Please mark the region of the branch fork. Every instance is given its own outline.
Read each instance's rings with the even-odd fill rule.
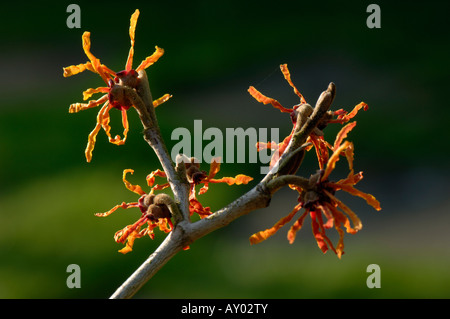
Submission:
[[[327,112],[335,96],[335,87],[333,83],[329,85],[326,91],[321,94],[314,108],[305,103],[301,105],[296,112],[297,120],[294,134],[287,148],[271,171],[252,189],[225,207],[202,219],[191,223],[189,216],[189,183],[186,176],[185,158],[180,154],[174,164],[169,154],[160,131],[153,105],[153,101],[146,72],[141,70],[138,76],[138,81],[131,86],[124,83],[115,86],[117,90],[122,90],[123,98],[133,105],[138,113],[144,129],[143,135],[145,140],[155,152],[166,174],[174,196],[174,200],[166,198],[168,207],[172,213],[174,228],[156,250],[148,258],[116,291],[110,298],[115,299],[130,298],[178,252],[198,239],[218,229],[227,225],[236,219],[255,210],[269,206],[272,195],[286,185],[293,184],[305,189],[311,187],[310,180],[294,175],[299,167],[304,155],[306,147],[310,145],[306,143],[308,136],[314,131],[319,134],[317,127]]]

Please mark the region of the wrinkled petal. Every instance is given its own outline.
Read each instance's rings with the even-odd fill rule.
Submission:
[[[290,244],[291,244],[295,241],[296,235],[296,234],[302,227],[305,219],[309,212],[308,208],[297,220],[291,227],[288,232],[287,234],[287,238]]]
[[[339,259],[344,253],[344,236],[345,234],[342,228],[337,225],[336,223],[335,228],[339,234],[339,238],[338,243],[336,246],[336,253]]]
[[[123,178],[122,178],[126,188],[131,191],[139,195],[144,195],[146,194],[139,185],[134,185],[127,181],[126,178],[126,174],[129,173],[133,174],[135,170],[131,169],[125,169],[123,172]]]
[[[116,145],[122,145],[125,143],[129,129],[129,125],[127,117],[127,114],[125,109],[121,109],[122,121],[122,122],[124,129],[123,134],[123,138],[122,138],[118,135],[116,135],[113,139],[110,132],[111,131],[111,127],[109,124],[110,120],[109,111],[105,115],[103,119],[102,126],[104,130],[108,137],[109,142]],[[110,109],[112,108],[111,106]]]
[[[139,17],[139,10],[137,9],[132,15],[130,19],[130,24],[129,33],[131,44],[131,45],[130,49],[125,68],[126,71],[130,71],[132,69],[132,65],[134,53],[135,35],[136,26],[138,17]]]
[[[95,72],[99,74],[101,76],[105,83],[108,83],[108,79],[109,80],[107,76],[104,72],[99,59],[94,56],[90,51],[91,44],[90,39],[90,32],[87,31],[83,33],[82,38],[82,43],[83,49],[86,55],[89,59]]]
[[[141,63],[136,69],[137,73],[138,72],[147,68],[156,62],[157,62],[160,57],[164,54],[164,50],[163,49],[158,47],[159,46],[155,46],[155,51],[152,55],[148,57],[144,60]]]
[[[336,190],[341,189],[340,185],[347,185],[351,186],[356,184],[363,179],[363,172],[360,172],[356,174],[353,174],[351,171],[347,177],[347,178],[339,180],[338,182],[327,182],[326,185],[328,185]]]
[[[190,205],[189,208],[191,217],[193,213],[195,213],[199,214],[200,218],[202,218],[206,217],[212,213],[210,209],[210,207],[203,207],[203,206],[197,199],[193,198],[192,197],[189,201]]]
[[[350,185],[344,184],[338,184],[338,188],[343,190],[351,194],[362,198],[366,200],[367,204],[368,204],[378,211],[381,210],[380,202],[376,199],[373,195],[365,193],[356,189]]]
[[[303,96],[297,89],[291,80],[290,73],[288,69],[287,64],[284,64],[280,66],[280,68],[286,80],[294,90],[295,94],[299,97],[302,104],[305,103],[306,103],[306,101]]]
[[[325,253],[327,252],[329,248],[334,252],[336,253],[336,251],[331,241],[326,235],[323,226],[323,221],[320,213],[318,213],[315,211],[311,210],[310,213],[311,218],[312,222],[312,230],[317,243],[322,252]]]
[[[325,254],[328,250],[328,246],[320,229],[319,223],[318,223],[316,219],[318,214],[317,215],[315,211],[310,211],[312,230],[313,234],[319,247],[322,251]]]
[[[368,109],[368,105],[366,103],[362,102],[357,105],[354,108],[351,112],[347,114],[343,114],[338,116],[338,120],[340,123],[344,123],[355,117],[359,110],[362,109],[365,111],[369,110]]]
[[[337,135],[333,146],[333,150],[336,150],[340,145],[342,141],[346,138],[348,133],[357,125],[356,121],[354,122],[349,123],[341,129]]]
[[[362,223],[358,216],[347,206],[328,191],[324,190],[325,194],[335,203],[348,215],[354,226],[353,228],[350,228],[350,225],[346,226],[349,233],[353,233],[358,231],[362,229]],[[334,212],[338,211],[331,205],[327,206],[332,209],[333,213]]]
[[[318,208],[320,212],[322,212],[327,219],[327,222],[322,226],[326,229],[333,227],[334,222],[335,218],[332,211],[329,209],[327,205],[316,204],[317,209]]]
[[[249,239],[251,244],[257,244],[267,239],[272,236],[281,228],[292,219],[297,212],[302,208],[301,204],[297,204],[294,208],[290,213],[290,214],[286,216],[281,219],[272,227],[263,231],[261,231],[252,235]]]
[[[166,174],[165,172],[158,169],[149,174],[146,178],[148,186],[152,187],[152,192],[155,190],[160,190],[169,187],[170,185],[169,183],[165,183],[160,185],[157,185],[153,186],[155,182],[155,177],[157,176],[161,177],[166,178]]]
[[[308,138],[307,142],[312,142],[313,145],[316,151],[316,153],[318,160],[319,165],[319,169],[324,169],[325,166],[329,159],[328,147],[329,145],[323,138],[322,136],[318,136],[314,134],[311,134]]]
[[[252,182],[253,178],[245,175],[244,174],[240,174],[235,177],[224,177],[220,179],[215,179],[207,180],[202,188],[200,189],[199,194],[203,194],[207,191],[209,187],[209,183],[225,183],[229,185],[230,186],[236,184],[234,185],[248,184],[251,180]]]
[[[135,208],[139,207],[139,204],[137,202],[129,203],[123,202],[122,204],[114,206],[113,208],[108,211],[104,213],[96,213],[95,216],[101,217],[105,217],[110,215],[111,214],[119,208],[127,209],[130,208]]]
[[[75,75],[82,72],[86,70],[91,70],[89,71],[95,72],[95,71],[90,61],[85,63],[76,65],[73,65],[66,67],[63,68],[63,76],[65,77],[69,77],[73,75]]]
[[[107,93],[111,90],[110,89],[109,87],[99,87],[95,89],[91,88],[88,89],[83,92],[83,100],[86,100],[92,96],[93,94],[98,93]]]
[[[270,104],[274,107],[280,110],[281,112],[290,113],[292,112],[292,109],[288,109],[283,107],[277,100],[267,97],[261,93],[252,86],[250,86],[248,90],[248,91],[257,101],[262,103],[265,105]]]
[[[155,108],[162,104],[168,100],[173,96],[169,94],[166,94],[160,98],[157,98],[159,99],[153,101],[153,107]]]
[[[149,174],[146,178],[148,186],[152,187],[153,186],[155,181],[155,177],[157,176],[165,178],[167,177],[165,172],[160,170],[161,169],[157,169]]]
[[[322,176],[321,181],[325,181],[329,176],[332,171],[334,170],[336,162],[340,159],[339,158],[340,154],[348,147],[351,145],[351,142],[345,141],[339,148],[335,150],[329,159],[325,169],[324,175]]]
[[[119,252],[123,254],[126,254],[132,251],[133,246],[136,238],[139,238],[139,231],[137,230],[135,230],[127,236],[127,239],[126,246],[118,251]]]
[[[160,230],[163,232],[168,233],[173,229],[173,225],[171,220],[167,218],[160,218],[158,221],[158,225]]]
[[[88,163],[89,162],[90,162],[92,158],[92,153],[95,146],[96,141],[96,137],[104,122],[106,117],[109,122],[109,116],[107,116],[110,109],[110,106],[108,102],[106,102],[99,112],[97,116],[97,122],[96,126],[93,131],[89,134],[88,139],[88,143],[85,151],[85,155]]]
[[[135,234],[135,238],[139,238],[138,236],[140,231],[140,227],[148,221],[148,220],[147,216],[143,216],[137,220],[134,224],[126,226],[125,228],[117,232],[116,233],[114,237],[116,242],[121,243],[125,242],[129,237],[131,234]]]
[[[99,105],[108,101],[108,97],[109,96],[105,95],[103,96],[97,100],[92,100],[87,103],[75,103],[70,105],[69,109],[69,113],[76,113],[80,111],[95,107],[96,107]]]

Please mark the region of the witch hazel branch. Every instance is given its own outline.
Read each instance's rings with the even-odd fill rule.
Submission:
[[[119,252],[125,254],[132,252],[136,240],[142,238],[155,238],[155,228],[160,230],[158,236],[165,234],[165,239],[140,267],[118,288],[111,298],[130,298],[177,253],[190,248],[195,241],[247,214],[269,206],[271,198],[282,188],[288,187],[299,195],[290,212],[285,217],[274,216],[274,225],[249,236],[250,244],[257,244],[270,238],[282,228],[287,228],[287,241],[293,244],[298,231],[303,228],[305,220],[309,218],[313,235],[319,248],[325,253],[330,250],[340,258],[344,253],[344,234],[355,234],[363,228],[360,217],[338,198],[339,190],[361,198],[376,210],[381,210],[380,204],[374,196],[363,192],[355,187],[363,178],[363,173],[354,170],[355,146],[347,138],[356,125],[355,117],[360,110],[368,110],[367,104],[361,102],[349,112],[343,109],[331,110],[336,91],[335,83],[330,83],[328,87],[318,98],[313,108],[292,82],[289,70],[286,64],[280,66],[281,73],[299,99],[299,103],[291,107],[284,107],[275,99],[266,96],[251,85],[248,90],[250,96],[265,105],[270,105],[278,111],[287,114],[287,121],[293,126],[290,134],[281,141],[256,142],[256,152],[270,152],[268,167],[260,181],[242,172],[231,176],[221,176],[222,157],[209,156],[209,167],[205,167],[199,159],[182,152],[169,152],[163,138],[155,109],[173,97],[167,93],[154,100],[145,70],[160,59],[165,51],[157,46],[154,53],[145,59],[134,70],[133,63],[136,25],[140,13],[137,9],[131,16],[129,34],[131,44],[124,71],[116,72],[104,65],[91,51],[90,31],[82,35],[82,47],[89,61],[63,68],[65,78],[87,70],[100,76],[106,86],[86,89],[83,94],[84,103],[70,104],[69,112],[73,113],[98,108],[95,126],[89,134],[85,153],[86,161],[91,162],[97,137],[100,131],[104,131],[110,143],[123,146],[130,129],[126,113],[133,109],[138,113],[142,126],[144,139],[154,151],[159,161],[149,172],[143,187],[128,180],[133,171],[130,167],[123,170],[122,181],[127,189],[136,194],[136,201],[118,203],[106,212],[96,213],[97,217],[104,218],[121,210],[132,210],[136,216],[134,221],[116,231],[113,237],[118,244],[123,245]],[[250,190],[226,206],[216,211],[202,204],[202,194],[214,191],[214,184],[226,184],[233,187],[248,184],[253,186]],[[314,156],[317,160],[317,169],[308,176],[298,176],[297,172],[305,156]],[[109,112],[120,112],[122,117],[123,134],[112,137]],[[347,163],[348,175],[337,180],[332,177],[336,164],[341,159]],[[342,125],[337,135],[330,138],[324,133],[328,125]],[[340,238],[335,244],[326,234],[334,228]],[[88,100],[95,94],[103,94],[98,99]]]

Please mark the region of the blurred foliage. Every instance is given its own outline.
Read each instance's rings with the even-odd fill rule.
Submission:
[[[439,226],[448,223],[448,192],[448,118],[447,95],[449,31],[446,15],[449,7],[445,2],[409,3],[376,2],[381,6],[382,29],[366,28],[368,1],[291,3],[283,1],[262,1],[214,3],[203,1],[179,2],[78,2],[82,11],[81,29],[67,29],[66,24],[68,2],[39,1],[20,6],[13,4],[4,5],[1,22],[3,31],[0,65],[4,75],[0,80],[2,99],[0,109],[0,298],[107,298],[157,246],[165,235],[158,233],[154,241],[147,238],[137,241],[133,252],[127,255],[116,253],[122,247],[113,241],[114,232],[135,221],[140,212],[133,210],[119,211],[107,218],[97,218],[92,214],[105,211],[120,202],[138,199],[122,185],[121,175],[124,168],[136,169],[131,181],[144,187],[146,175],[159,166],[153,153],[143,140],[137,115],[130,112],[130,133],[126,144],[119,147],[109,144],[102,131],[98,137],[92,163],[87,164],[83,154],[89,133],[95,125],[95,109],[68,115],[68,104],[81,101],[83,89],[102,85],[100,77],[87,72],[64,80],[61,67],[86,61],[81,45],[81,34],[91,30],[92,52],[116,72],[123,68],[129,47],[128,29],[130,15],[138,7],[141,12],[136,33],[136,63],[153,52],[155,44],[167,50],[165,55],[148,70],[153,96],[172,93],[174,98],[156,110],[169,149],[177,142],[170,139],[172,130],[179,127],[193,128],[193,119],[202,119],[204,127],[280,127],[280,138],[289,133],[289,118],[275,110],[254,101],[246,91],[250,84],[289,107],[299,101],[277,67],[287,62],[295,84],[312,105],[331,80],[337,85],[336,108],[350,109],[362,100],[371,108],[357,116],[358,125],[349,137],[356,146],[356,169],[363,169],[366,174],[360,188],[380,198],[383,209],[379,214],[353,199],[349,204],[361,217],[365,227],[358,235],[346,237],[346,253],[340,261],[332,254],[323,255],[316,246],[308,227],[301,231],[294,245],[288,245],[283,229],[272,240],[250,247],[248,237],[253,233],[270,226],[294,206],[295,194],[284,192],[274,198],[270,208],[253,213],[193,244],[190,250],[180,253],[147,284],[137,297],[152,298],[449,298],[450,292],[448,233]],[[253,186],[214,185],[202,198],[205,204],[217,210]],[[260,167],[241,164],[222,165],[220,176],[233,176],[240,173],[258,177]],[[82,289],[68,289],[66,267],[73,263],[81,265]],[[382,272],[381,289],[368,289],[366,267],[373,263],[379,264]],[[316,168],[312,154],[299,174],[311,174]],[[112,115],[113,133],[122,131],[118,112]],[[339,128],[331,126],[325,133],[332,137]]]

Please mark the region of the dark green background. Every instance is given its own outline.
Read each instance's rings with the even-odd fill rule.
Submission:
[[[68,3],[40,2],[2,5],[1,23],[0,84],[0,298],[107,298],[153,251],[165,235],[157,233],[154,242],[147,238],[138,240],[132,253],[124,255],[117,252],[122,246],[114,242],[113,233],[136,220],[139,214],[136,210],[119,211],[105,220],[94,216],[124,201],[135,201],[137,197],[123,186],[121,175],[124,168],[136,169],[130,182],[145,186],[145,176],[160,165],[143,139],[137,115],[129,111],[131,129],[126,145],[118,147],[108,143],[103,131],[99,134],[92,162],[85,163],[84,151],[88,135],[95,125],[96,110],[68,114],[70,103],[81,102],[83,89],[104,85],[100,78],[89,71],[70,78],[62,78],[62,67],[87,61],[81,46],[81,34],[91,30],[92,52],[114,71],[123,70],[129,47],[128,27],[131,15],[137,7],[141,12],[137,26],[134,67],[160,45],[167,53],[147,70],[153,95],[173,94],[173,98],[156,110],[169,150],[175,142],[170,140],[170,134],[177,127],[193,128],[193,119],[203,119],[203,128],[279,127],[281,136],[288,135],[291,126],[287,115],[255,101],[246,91],[251,84],[289,108],[299,101],[282,76],[278,65],[287,63],[297,87],[312,105],[331,80],[338,86],[335,107],[350,110],[362,100],[370,105],[369,111],[358,114],[358,125],[348,136],[356,147],[355,168],[365,172],[359,189],[373,194],[380,200],[383,210],[378,213],[359,199],[337,193],[362,219],[364,227],[357,235],[346,235],[346,253],[341,260],[331,253],[323,255],[317,247],[307,222],[292,246],[285,239],[287,228],[260,245],[250,246],[247,238],[253,233],[271,226],[296,204],[295,192],[287,190],[276,193],[269,208],[254,212],[194,243],[189,251],[180,252],[136,296],[143,298],[450,298],[449,172],[448,123],[449,26],[445,2],[375,2],[381,6],[381,29],[368,29],[366,23],[368,1],[295,1],[239,1],[217,4],[210,1],[81,2],[81,29],[69,29],[66,25]],[[204,204],[218,210],[255,184],[244,186],[213,185],[203,197]],[[241,172],[259,178],[259,165],[228,164],[223,166],[219,176],[233,176]],[[366,287],[367,267],[370,263],[381,266],[381,289],[370,289]],[[66,266],[77,263],[81,268],[81,289],[68,289]],[[298,173],[307,176],[317,170],[312,152]],[[113,134],[122,132],[118,112],[111,112]],[[328,140],[332,141],[337,129],[337,125],[326,130]],[[336,170],[337,179],[345,173],[345,164]]]

